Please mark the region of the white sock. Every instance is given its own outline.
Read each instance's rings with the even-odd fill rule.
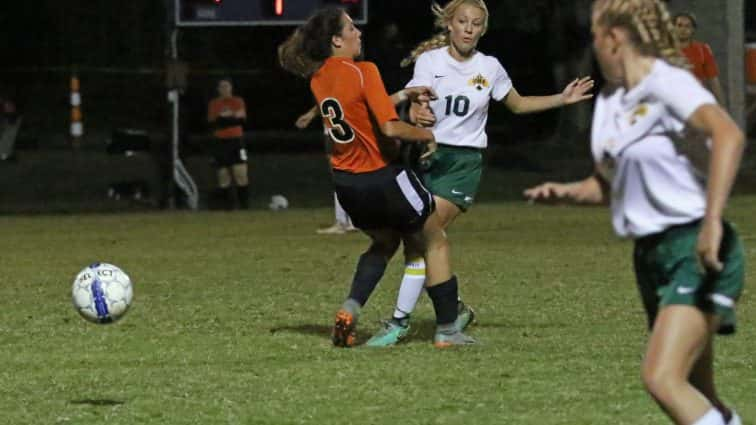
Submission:
[[[336,223],[340,225],[345,228],[351,227],[351,220],[346,212],[341,205],[336,194],[334,192],[334,203],[335,219]]]
[[[715,408],[711,408],[711,409],[707,411],[704,415],[697,420],[693,425],[726,425],[723,417],[719,411]]]
[[[423,258],[408,261],[405,265],[405,272],[403,276],[398,296],[396,308],[394,314],[394,318],[400,319],[409,316],[414,309],[418,301],[424,287],[425,279],[425,262]]]

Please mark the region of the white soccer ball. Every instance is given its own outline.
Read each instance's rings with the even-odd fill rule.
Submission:
[[[278,194],[271,197],[271,201],[269,205],[269,208],[274,211],[278,211],[286,209],[289,207],[289,203],[286,197],[282,195]]]
[[[94,263],[81,271],[74,280],[72,290],[72,299],[74,307],[82,317],[89,321],[100,324],[113,322],[121,318],[127,311],[133,299],[133,292],[132,283],[128,275],[118,267],[107,263]]]

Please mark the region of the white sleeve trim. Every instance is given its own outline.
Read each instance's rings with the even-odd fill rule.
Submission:
[[[492,58],[496,67],[496,75],[493,84],[491,96],[494,100],[499,101],[503,100],[513,87],[512,81],[508,74],[501,64],[496,58]]]

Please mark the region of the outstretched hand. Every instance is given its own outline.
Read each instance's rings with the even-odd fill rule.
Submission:
[[[571,104],[592,98],[594,94],[588,93],[594,88],[594,82],[590,76],[581,78],[577,78],[568,84],[565,88],[562,93],[563,100],[565,105]]]
[[[523,193],[530,203],[541,202],[551,202],[563,199],[568,197],[568,187],[566,184],[560,183],[547,182],[525,190]]]

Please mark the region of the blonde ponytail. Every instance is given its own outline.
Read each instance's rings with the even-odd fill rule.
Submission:
[[[688,62],[682,54],[676,37],[674,33],[674,26],[669,13],[664,4],[658,0],[596,0],[593,7],[599,14],[599,23],[606,26],[616,26],[626,28],[630,33],[631,39],[640,52],[644,54],[661,58],[674,65],[684,68],[688,66]]]
[[[400,64],[401,67],[406,67],[414,63],[421,54],[427,51],[450,45],[448,33],[439,33],[431,38],[420,43],[416,48],[411,51],[410,55],[402,60]]]
[[[480,8],[484,13],[485,19],[481,36],[485,34],[488,28],[489,13],[484,0],[453,0],[443,7],[434,2],[431,6],[431,10],[435,18],[434,27],[441,29],[441,31],[432,37],[420,43],[411,51],[410,55],[401,61],[400,66],[405,67],[414,63],[421,54],[427,51],[450,45],[449,33],[447,26],[460,6],[464,4],[468,4]]]

